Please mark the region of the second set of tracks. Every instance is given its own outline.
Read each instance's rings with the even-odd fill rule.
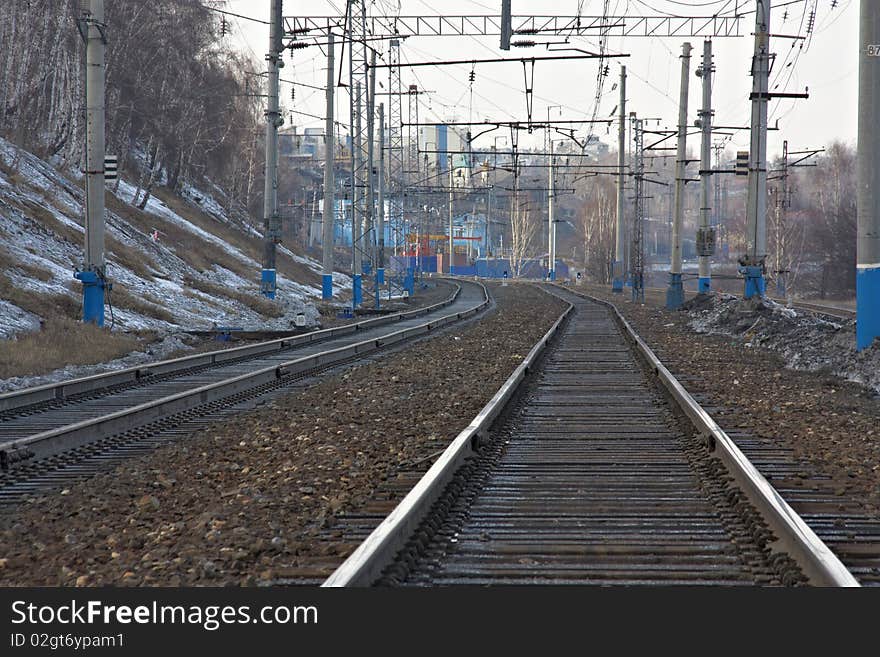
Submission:
[[[470,318],[486,310],[492,304],[484,285],[463,281],[452,286],[454,291],[445,301],[426,308],[305,335],[298,339],[276,340],[230,350],[199,354],[161,363],[17,392],[0,396],[0,504],[14,504],[26,496],[93,474],[114,461],[151,450],[169,440],[184,436],[212,422],[250,409],[317,373],[369,357],[382,350],[410,342],[444,326]]]

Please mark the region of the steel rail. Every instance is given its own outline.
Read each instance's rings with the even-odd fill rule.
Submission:
[[[736,444],[670,372],[612,303],[566,288],[570,292],[605,306],[612,310],[615,317],[663,387],[687,416],[694,426],[706,439],[709,450],[720,459],[738,485],[772,528],[777,538],[776,548],[791,555],[798,563],[813,584],[822,586],[859,587],[859,583],[840,560],[793,509],[749,460]]]
[[[37,386],[0,394],[0,413],[38,404],[64,400],[75,395],[93,392],[114,386],[139,382],[143,379],[190,369],[196,367],[208,367],[227,363],[234,360],[262,356],[275,352],[327,340],[336,337],[351,334],[361,330],[420,316],[452,304],[459,296],[461,288],[456,282],[454,292],[445,300],[422,308],[370,319],[342,326],[310,332],[302,335],[275,339],[249,345],[185,356],[103,373]]]
[[[758,471],[737,446],[667,369],[612,304],[579,292],[579,296],[609,307],[630,341],[666,390],[706,441],[710,453],[718,457],[739,487],[773,530],[776,538],[771,548],[789,554],[796,560],[812,584],[827,586],[858,587],[859,583],[836,556]],[[524,380],[529,368],[574,308],[570,303],[568,308],[465,430],[461,432],[409,493],[322,585],[327,587],[368,586],[375,582],[406,544],[466,459],[475,454],[482,433],[488,429]]]
[[[7,470],[24,461],[51,456],[145,425],[170,415],[194,409],[241,392],[302,372],[346,360],[423,334],[478,313],[490,304],[488,292],[483,284],[478,282],[483,291],[483,301],[470,309],[438,317],[427,322],[349,345],[295,359],[147,402],[122,410],[29,436],[0,443],[0,465]]]
[[[415,486],[383,521],[371,533],[321,586],[330,587],[369,586],[378,578],[384,568],[389,565],[427,514],[433,504],[465,460],[475,453],[483,433],[488,430],[529,374],[530,369],[575,307],[569,303],[568,307],[532,349],[496,393],[464,430],[460,432]]]

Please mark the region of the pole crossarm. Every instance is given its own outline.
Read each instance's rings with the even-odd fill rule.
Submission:
[[[617,37],[678,37],[685,38],[708,37],[744,37],[741,23],[743,15],[715,16],[624,16],[520,15],[511,17],[512,33],[516,35],[589,36],[602,34],[604,38]],[[368,33],[374,36],[380,35],[437,37],[442,36],[495,36],[501,34],[501,15],[391,16],[372,15],[367,19]],[[285,37],[297,37],[314,33],[341,32],[346,28],[343,15],[306,17],[290,16],[284,18]]]
[[[405,67],[409,68],[431,66],[461,65],[489,64],[510,62],[521,63],[533,63],[544,61],[575,60],[609,58],[628,58],[630,54],[597,55],[599,54],[585,54],[581,55],[569,55],[538,57],[508,58],[469,59],[461,60],[445,60],[418,62],[408,62],[397,64],[401,67]],[[376,64],[375,66],[371,65],[371,68],[390,68],[393,64]]]

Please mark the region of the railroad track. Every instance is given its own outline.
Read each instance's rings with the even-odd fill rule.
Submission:
[[[221,351],[195,355],[131,369],[0,395],[0,503],[16,503],[24,496],[89,475],[119,459],[147,451],[208,424],[261,403],[317,373],[370,356],[384,349],[397,347],[447,325],[474,316],[492,305],[483,284],[461,281],[447,300],[429,307],[308,334]]]
[[[696,403],[610,305],[557,289],[552,291],[572,305],[474,421],[453,442],[403,500],[325,582],[324,586],[563,583],[614,584],[664,584],[859,585],[839,560],[763,478],[732,441]]]

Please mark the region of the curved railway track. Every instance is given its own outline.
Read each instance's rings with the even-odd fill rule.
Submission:
[[[859,584],[839,560],[767,482],[730,439],[663,366],[612,306],[558,289],[553,292],[572,304],[487,406],[437,460],[423,478],[323,585],[327,586],[562,583],[613,584],[813,584],[855,586]]]
[[[191,356],[125,370],[0,395],[0,502],[16,502],[23,496],[93,472],[112,461],[148,450],[228,415],[250,408],[309,376],[422,337],[433,330],[476,315],[492,304],[483,284],[461,281],[446,301],[425,308],[289,338]]]

